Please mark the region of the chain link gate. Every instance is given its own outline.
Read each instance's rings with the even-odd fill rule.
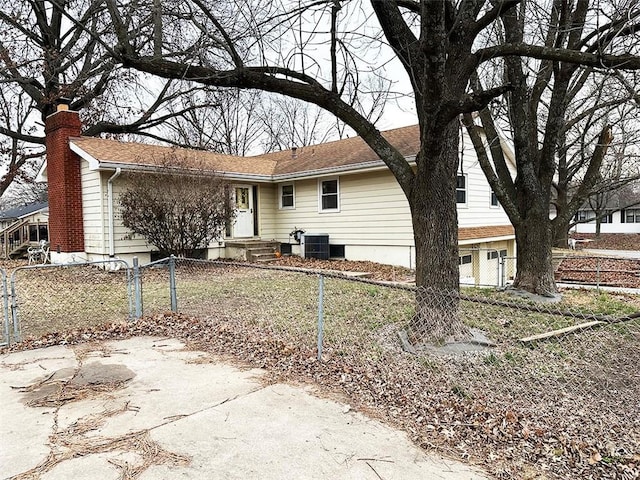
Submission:
[[[3,291],[4,309],[3,340],[5,345],[22,340],[24,336],[39,336],[71,329],[96,327],[103,324],[123,321],[133,317],[132,279],[131,270],[125,260],[115,260],[63,264],[36,265],[19,267],[12,272],[9,286],[3,270]]]

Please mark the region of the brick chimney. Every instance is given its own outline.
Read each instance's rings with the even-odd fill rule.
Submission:
[[[46,118],[45,123],[47,170],[49,213],[49,238],[52,252],[84,252],[84,241],[80,159],[70,148],[69,137],[78,137],[81,133],[81,124],[78,112],[70,111],[67,104],[60,104],[55,112]]]

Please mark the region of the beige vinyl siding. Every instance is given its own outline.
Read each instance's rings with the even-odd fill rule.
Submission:
[[[92,254],[100,254],[105,252],[105,232],[104,228],[102,188],[100,172],[89,170],[88,162],[82,160],[81,165],[81,175],[83,220],[85,251]]]
[[[393,175],[386,170],[365,173],[349,174],[327,178],[339,178],[339,198],[340,208],[338,212],[320,212],[318,195],[320,179],[299,180],[295,182],[295,209],[279,209],[278,188],[276,184],[272,203],[275,213],[275,225],[272,237],[284,242],[289,240],[288,234],[297,226],[309,233],[325,233],[330,235],[330,243],[352,245],[405,246],[413,245],[413,233],[408,202]],[[465,157],[464,173],[467,177],[467,204],[457,208],[460,228],[489,225],[508,225],[509,221],[502,207],[490,206],[491,190],[474,155],[467,151]]]
[[[141,236],[132,232],[122,224],[122,218],[119,203],[119,197],[126,189],[126,177],[122,176],[115,179],[113,183],[114,209],[114,243],[116,255],[123,254],[130,254],[140,252],[148,252],[152,250],[158,249],[148,244],[145,239]],[[106,182],[110,175],[105,178],[105,199],[107,194],[107,189]]]
[[[279,202],[278,195],[278,185],[268,184],[262,184],[258,186],[258,205],[259,227],[259,234],[262,239],[268,240],[273,239],[278,237],[277,218],[279,214],[278,209]]]
[[[413,239],[408,204],[398,184],[388,170],[326,178],[339,178],[339,212],[319,212],[319,179],[300,180],[295,182],[295,209],[278,209],[279,201],[276,193],[272,203],[277,212],[273,238],[283,242],[289,242],[289,233],[296,227],[304,230],[308,233],[325,233],[330,235],[330,243],[337,244],[381,245],[412,245]],[[277,184],[274,192],[278,192]]]

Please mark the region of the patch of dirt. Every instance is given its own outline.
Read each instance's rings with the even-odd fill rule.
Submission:
[[[576,257],[572,258],[563,259],[556,270],[555,275],[556,281],[584,284],[597,284],[605,286],[621,287],[626,288],[640,288],[640,260],[616,258],[585,257],[585,258]]]
[[[306,259],[299,256],[292,255],[290,256],[284,256],[269,263],[276,266],[325,270],[330,270],[344,272],[354,272],[369,273],[368,278],[379,281],[400,282],[410,282],[415,280],[415,272],[405,267],[382,264],[369,261],[335,260],[322,260],[310,258]]]

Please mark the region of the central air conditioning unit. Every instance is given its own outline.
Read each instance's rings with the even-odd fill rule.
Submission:
[[[313,258],[327,260],[330,258],[329,243],[329,234],[309,233],[304,233],[301,237],[301,244],[302,256],[305,258]]]

